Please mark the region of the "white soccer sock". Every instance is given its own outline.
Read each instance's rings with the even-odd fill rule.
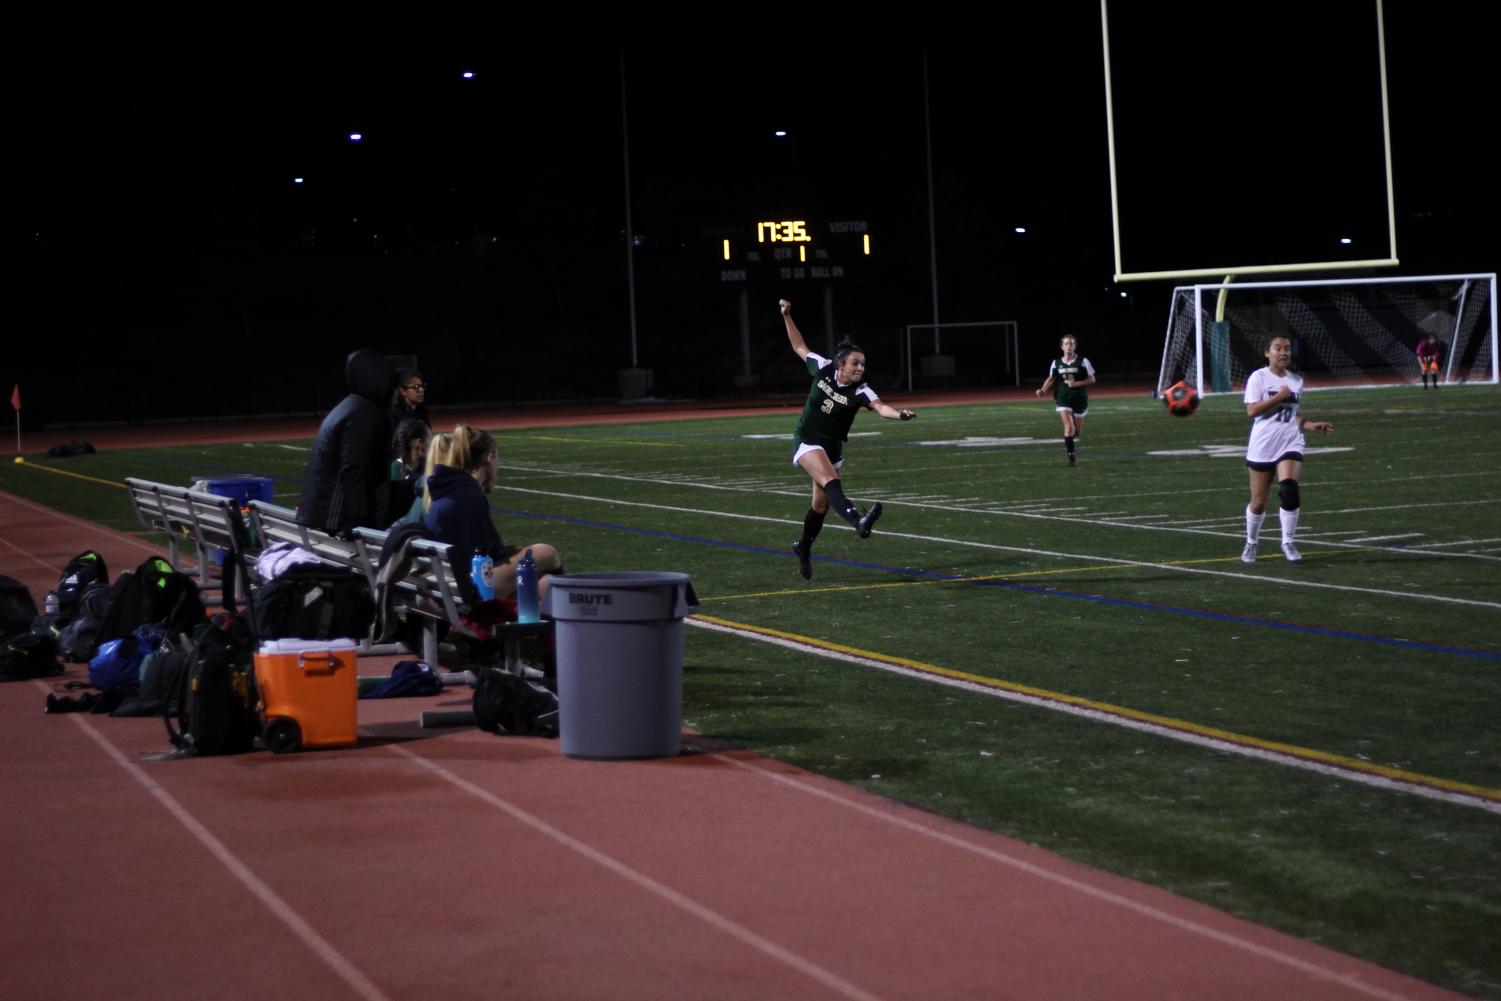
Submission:
[[[1282,542],[1289,542],[1293,541],[1298,525],[1301,508],[1293,510],[1279,509],[1279,516],[1281,524]]]
[[[1245,511],[1246,531],[1247,542],[1253,544],[1257,543],[1262,525],[1265,518],[1265,511],[1259,514],[1253,513],[1248,505]]]

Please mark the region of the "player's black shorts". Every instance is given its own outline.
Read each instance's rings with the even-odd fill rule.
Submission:
[[[1263,472],[1274,472],[1281,461],[1291,460],[1302,462],[1304,458],[1303,453],[1296,451],[1290,451],[1284,453],[1275,460],[1268,462],[1254,462],[1250,460],[1246,461],[1247,468]]]

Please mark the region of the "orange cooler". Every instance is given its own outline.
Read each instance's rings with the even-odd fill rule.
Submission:
[[[273,752],[284,753],[304,748],[354,745],[357,741],[357,653],[354,639],[311,640],[291,638],[264,641],[254,657],[255,673],[263,704],[263,741]]]

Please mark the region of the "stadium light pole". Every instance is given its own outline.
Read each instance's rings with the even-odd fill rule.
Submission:
[[[620,57],[622,139],[624,174],[625,241],[626,246],[628,289],[630,350],[631,369],[638,368],[638,350],[633,248],[634,238],[632,221],[627,106],[625,51],[622,47]]]
[[[933,352],[935,356],[940,354],[940,321],[939,312],[935,209],[932,157],[930,92],[927,48],[925,44],[922,48],[923,82],[924,86],[925,148],[926,155],[930,242],[930,266],[932,293],[933,331]]]

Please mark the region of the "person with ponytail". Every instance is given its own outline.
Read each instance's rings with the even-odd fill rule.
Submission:
[[[886,419],[906,421],[916,417],[914,410],[894,408],[882,402],[865,380],[865,353],[847,338],[838,344],[832,361],[809,350],[793,319],[789,300],[781,299],[779,305],[792,350],[804,364],[813,381],[794,433],[793,464],[803,469],[812,479],[812,500],[804,519],[803,534],[791,547],[798,560],[800,576],[811,580],[811,551],[830,508],[854,528],[859,538],[868,538],[883,509],[881,503],[874,503],[863,513],[846,497],[839,471],[843,463],[843,447],[856,414],[864,407]]]
[[[512,548],[504,543],[494,522],[486,495],[492,491],[497,477],[498,446],[489,432],[460,424],[445,438],[437,435],[429,448],[435,459],[423,490],[424,524],[437,540],[451,544],[456,567],[466,569],[470,558],[477,553],[489,556],[494,562],[493,584],[496,597],[508,597],[516,591],[516,565],[527,550],[531,550],[539,575],[539,594],[546,594],[549,574],[560,572],[561,561],[557,548],[541,542]]]

